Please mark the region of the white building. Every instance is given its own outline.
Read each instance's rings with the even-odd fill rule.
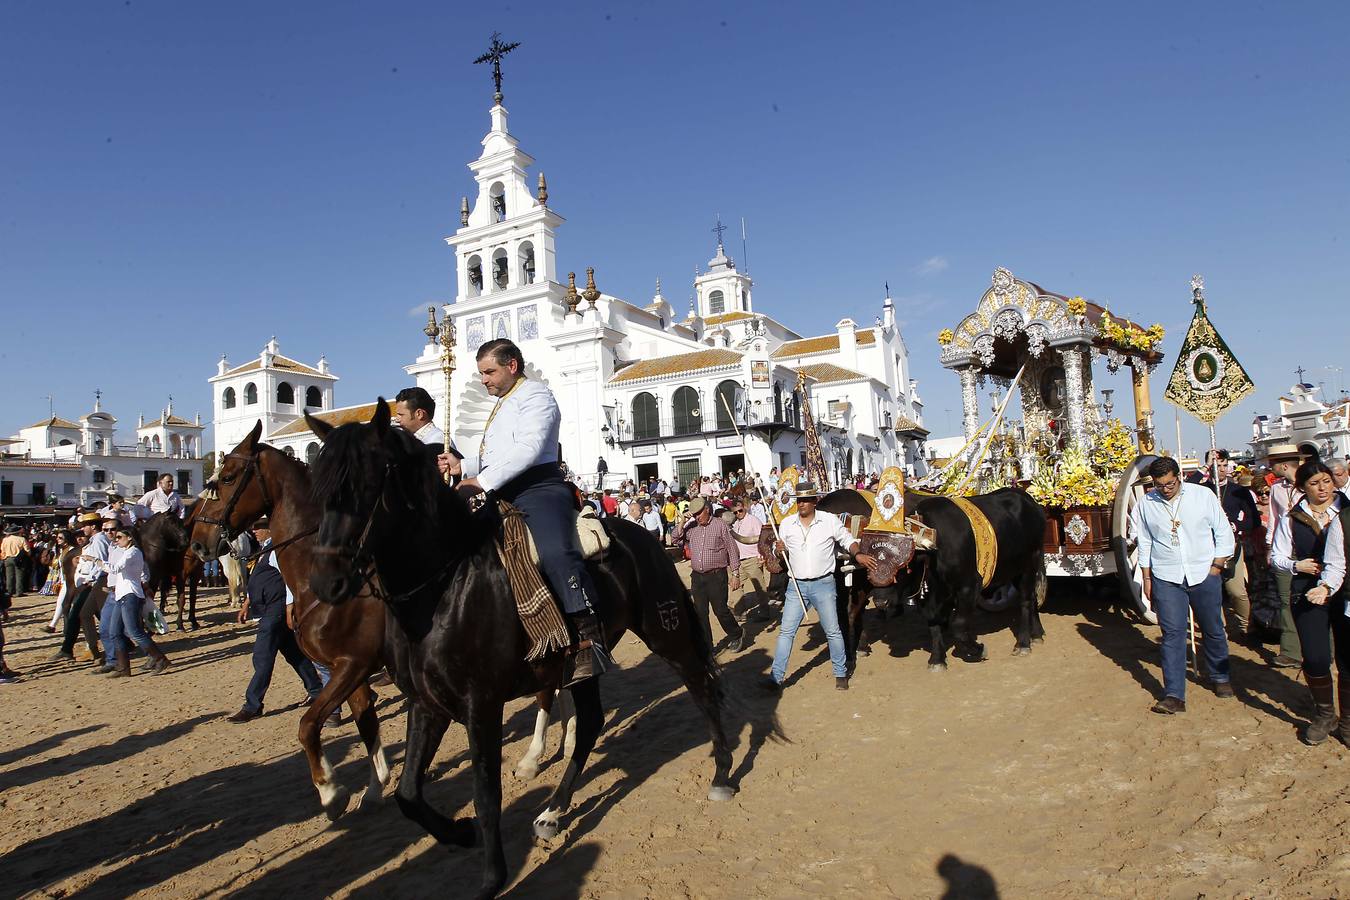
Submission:
[[[1258,415],[1253,421],[1253,437],[1250,444],[1257,461],[1265,459],[1271,445],[1290,443],[1305,451],[1315,449],[1323,459],[1350,457],[1350,400],[1343,400],[1335,405],[1329,405],[1314,398],[1315,386],[1304,382],[1293,386],[1287,395],[1279,397],[1279,414],[1275,416]]]
[[[862,328],[845,316],[830,334],[807,338],[754,309],[752,280],[727,256],[720,240],[706,270],[695,277],[690,309],[682,319],[658,288],[645,306],[602,293],[588,267],[583,288],[558,268],[556,234],[564,220],[551,206],[542,172],[532,184],[527,171],[534,162],[508,130],[506,108],[494,104],[482,154],[468,165],[476,184],[474,199],[461,199],[460,228],[445,241],[455,250],[455,299],[442,308],[457,330],[448,431],[461,447],[475,447],[494,403],[476,377],[475,350],[489,339],[508,337],[521,347],[529,373],[551,387],[562,409],[561,454],[572,470],[592,482],[603,458],[612,479],[653,475],[689,482],[695,475],[754,467],[762,472],[804,460],[798,381],[804,378],[832,478],[894,464],[924,471],[922,408],[890,297],[881,302],[874,326]],[[223,359],[213,383],[217,450],[229,450],[262,418],[266,439],[307,460],[319,450],[297,407],[284,408],[267,400],[279,379],[275,339],[258,360],[230,370]],[[332,377],[322,359],[317,370],[285,359],[286,377],[291,386],[312,385],[322,391],[322,418],[334,423],[369,418],[373,405],[333,408]],[[406,372],[437,401],[437,424],[445,428],[447,409],[440,346],[430,340]]]
[[[214,451],[229,452],[248,434],[260,419],[263,423],[263,434],[268,437],[301,417],[305,411],[331,410],[334,405],[334,386],[339,378],[330,372],[326,359],[322,358],[313,367],[281,355],[274,336],[254,360],[232,368],[223,354],[217,365],[217,374],[208,380],[212,390],[214,437]]]
[[[55,415],[20,430],[14,437],[0,441],[0,506],[91,505],[112,490],[134,500],[153,487],[161,474],[174,474],[177,490],[186,496],[194,495],[202,480],[200,416],[193,423],[173,415],[171,404],[154,423],[146,423],[142,415],[135,442],[116,444],[116,418],[102,409],[97,396],[93,410],[74,422]]]

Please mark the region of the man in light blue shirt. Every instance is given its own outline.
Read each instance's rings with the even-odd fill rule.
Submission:
[[[1182,482],[1176,460],[1161,456],[1148,467],[1155,486],[1132,512],[1132,528],[1138,539],[1138,560],[1143,572],[1143,591],[1158,617],[1162,632],[1162,661],[1165,697],[1151,709],[1164,715],[1185,712],[1186,647],[1189,624],[1188,610],[1192,610],[1201,629],[1209,677],[1217,697],[1229,698],[1235,696],[1230,681],[1228,647],[1222,615],[1221,575],[1235,548],[1232,527],[1215,494],[1202,486]]]

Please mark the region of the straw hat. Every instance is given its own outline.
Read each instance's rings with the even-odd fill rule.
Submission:
[[[1273,463],[1288,460],[1299,461],[1303,459],[1304,455],[1295,444],[1286,443],[1273,445],[1267,450],[1266,458],[1268,462]]]

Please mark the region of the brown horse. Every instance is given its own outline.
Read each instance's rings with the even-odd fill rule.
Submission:
[[[193,519],[201,505],[197,500],[189,509],[185,519],[181,520],[171,512],[159,513],[140,523],[136,528],[138,541],[143,551],[149,572],[152,598],[157,592],[161,610],[167,613],[170,586],[176,583],[176,596],[178,608],[177,630],[184,631],[184,614],[186,610],[191,629],[200,627],[195,615],[198,587],[202,580],[203,563],[201,559],[188,549]],[[189,597],[185,603],[185,592]]]
[[[309,764],[313,782],[328,818],[336,819],[347,809],[350,793],[335,782],[333,767],[325,757],[320,740],[320,725],[346,701],[371,759],[372,773],[369,788],[361,799],[362,807],[380,798],[390,776],[368,678],[382,666],[386,610],[368,586],[348,603],[337,605],[319,602],[309,587],[311,555],[321,511],[311,498],[309,467],[260,440],[262,422],[229,454],[199,503],[192,530],[191,552],[206,560],[228,553],[225,541],[244,531],[263,514],[269,515],[276,563],[295,599],[296,635],[304,655],[328,667],[332,676],[301,718],[298,737]]]

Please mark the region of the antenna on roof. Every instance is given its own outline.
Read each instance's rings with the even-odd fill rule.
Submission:
[[[743,216],[741,218],[742,242],[742,263],[744,267],[744,272],[748,275],[750,271],[748,261],[748,255],[746,229],[746,222]]]

